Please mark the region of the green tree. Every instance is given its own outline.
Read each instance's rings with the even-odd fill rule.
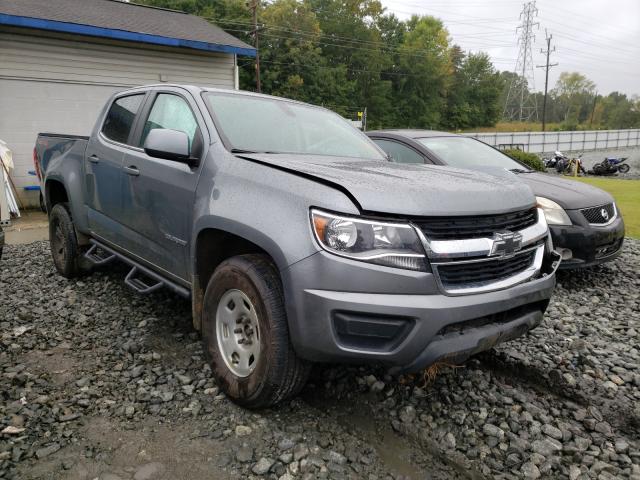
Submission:
[[[451,59],[449,55],[448,34],[441,21],[431,16],[414,16],[407,23],[407,31],[398,50],[397,62],[402,76],[398,76],[394,81],[394,93],[400,114],[398,126],[417,128],[437,128],[441,123],[446,102],[446,93],[450,83],[452,70]]]
[[[354,87],[347,77],[347,70],[344,65],[330,65],[319,46],[319,41],[322,35],[317,17],[307,4],[291,0],[277,0],[264,8],[260,20],[268,27],[262,37],[262,77],[264,92],[317,104],[323,104],[329,99],[338,104],[348,102]]]
[[[595,84],[585,76],[577,72],[562,72],[557,80],[555,88],[551,91],[551,96],[556,104],[556,108],[563,112],[563,116],[562,121],[575,125],[588,119],[591,112],[591,106],[595,93]]]
[[[499,102],[503,90],[502,77],[496,71],[486,53],[470,53],[465,56],[458,47],[454,46],[450,53],[454,70],[453,81],[448,97],[448,101],[445,125],[449,128],[456,129],[480,126],[493,126],[502,114],[502,107]]]

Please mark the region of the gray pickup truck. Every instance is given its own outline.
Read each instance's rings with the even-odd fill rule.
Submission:
[[[274,97],[241,92],[172,85],[155,85],[127,90],[109,99],[89,138],[41,133],[34,151],[49,216],[52,257],[58,271],[67,278],[117,259],[132,267],[124,282],[142,294],[165,287],[192,300],[193,326],[200,331],[217,384],[235,401],[247,407],[265,407],[295,395],[304,385],[312,362],[381,362],[394,372],[417,371],[436,362],[456,363],[534,328],[541,320],[554,286],[559,257],[553,251],[546,222],[529,188],[520,182],[460,169],[388,163],[377,145],[339,116],[323,108]]]

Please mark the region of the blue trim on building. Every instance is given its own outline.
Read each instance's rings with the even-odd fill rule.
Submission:
[[[201,50],[234,54],[255,57],[256,53],[255,49],[238,47],[191,40],[181,39],[149,34],[79,24],[5,14],[0,14],[0,24],[75,34],[144,43]]]

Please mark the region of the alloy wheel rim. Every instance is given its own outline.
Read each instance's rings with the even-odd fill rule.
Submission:
[[[216,334],[219,351],[228,369],[235,375],[239,377],[246,377],[252,373],[258,363],[261,349],[259,325],[255,308],[246,294],[240,290],[232,289],[225,292],[221,298],[216,311]]]

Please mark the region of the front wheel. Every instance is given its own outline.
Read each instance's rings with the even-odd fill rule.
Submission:
[[[618,167],[618,171],[623,174],[628,173],[630,169],[630,166],[627,164],[620,164]]]
[[[310,370],[310,364],[297,357],[290,341],[281,282],[278,271],[271,261],[264,255],[250,254],[233,257],[225,261],[216,269],[209,282],[204,297],[202,331],[204,346],[218,385],[234,402],[249,408],[261,408],[268,407],[297,394],[305,384]]]

